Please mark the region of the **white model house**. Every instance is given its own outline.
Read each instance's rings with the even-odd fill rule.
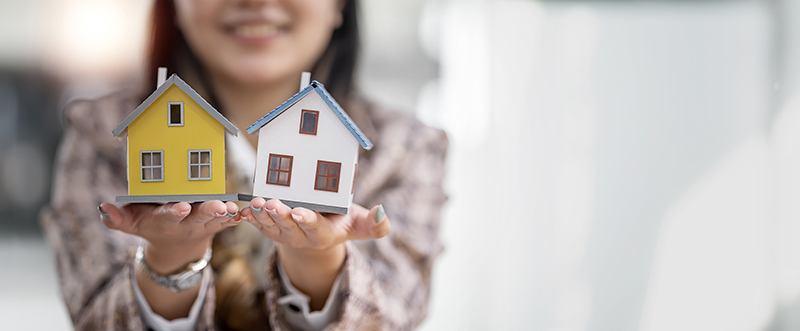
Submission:
[[[314,81],[309,84],[303,83],[303,88],[295,95],[247,128],[248,133],[252,134],[257,131],[259,136],[253,195],[268,198],[278,198],[291,207],[302,207],[321,212],[348,214],[352,201],[358,158],[359,148],[370,149],[374,146],[328,92],[321,83]],[[304,74],[304,82],[308,82],[308,75]]]

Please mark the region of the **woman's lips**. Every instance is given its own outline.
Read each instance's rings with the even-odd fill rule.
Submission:
[[[280,26],[273,24],[260,23],[262,24],[244,24],[234,25],[227,29],[232,36],[238,41],[248,44],[262,44],[274,39],[284,32],[284,29]]]

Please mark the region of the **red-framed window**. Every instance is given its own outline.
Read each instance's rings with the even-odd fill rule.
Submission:
[[[315,190],[318,190],[334,192],[338,192],[339,182],[341,167],[341,163],[322,161],[318,161],[317,169],[316,173]]]
[[[290,186],[291,180],[291,174],[293,159],[293,157],[288,155],[273,154],[269,154],[269,161],[267,178],[266,183],[270,184],[286,186]]]
[[[302,110],[300,128],[299,132],[302,134],[306,134],[315,135],[317,134],[319,111],[307,110]]]

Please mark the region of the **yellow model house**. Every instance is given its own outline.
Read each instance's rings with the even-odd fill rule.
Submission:
[[[153,93],[113,130],[114,136],[119,136],[127,130],[128,196],[117,196],[117,202],[159,202],[180,201],[239,200],[238,194],[226,194],[225,136],[227,131],[236,136],[238,129],[207,102],[178,76],[173,74],[170,78],[163,81]]]

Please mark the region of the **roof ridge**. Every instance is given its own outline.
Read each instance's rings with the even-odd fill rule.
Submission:
[[[112,131],[113,136],[118,136],[140,115],[148,108],[170,87],[175,85],[225,128],[235,136],[238,135],[238,128],[234,125],[209,103],[195,90],[178,76],[175,72],[167,79],[152,93],[130,114]]]
[[[247,132],[252,134],[264,126],[283,113],[302,98],[308,94],[311,90],[315,90],[320,96],[329,108],[334,112],[341,123],[345,126],[364,149],[370,150],[374,145],[366,136],[349,116],[341,107],[325,88],[323,84],[315,80],[294,95],[263,116],[247,128]]]

